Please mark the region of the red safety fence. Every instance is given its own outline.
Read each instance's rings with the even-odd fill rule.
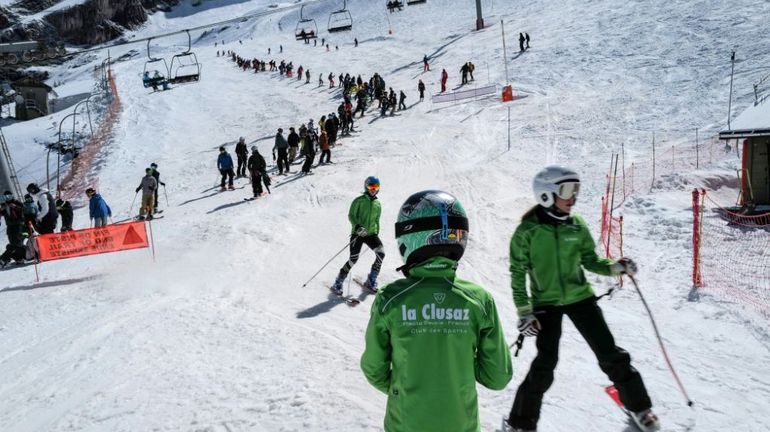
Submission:
[[[765,318],[770,318],[770,213],[755,215],[744,214],[738,208],[724,208],[709,198],[705,190],[693,190],[693,269],[692,274],[693,290],[690,297],[696,298],[700,294],[712,295],[723,301],[734,302],[749,307]]]
[[[121,103],[118,93],[114,75],[108,65],[107,78],[110,92],[108,105],[102,122],[75,159],[74,158],[68,172],[60,183],[59,194],[63,199],[79,203],[85,200],[84,192],[87,188],[92,187],[98,190],[98,162],[105,145],[112,138],[115,124],[118,122],[121,110]]]
[[[98,228],[93,228],[69,231],[61,233],[43,235],[36,237],[41,262],[72,258],[91,255],[108,253],[141,248],[148,248],[150,245],[146,228],[145,222],[131,222],[129,223],[113,224]]]

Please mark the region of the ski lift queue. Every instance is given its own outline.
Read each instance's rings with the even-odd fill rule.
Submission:
[[[147,59],[145,63],[142,78],[144,87],[156,89],[160,87],[167,89],[169,84],[176,84],[193,83],[200,80],[202,66],[199,62],[196,55],[191,49],[191,37],[188,29],[188,46],[186,51],[173,55],[170,66],[163,57],[157,58],[151,55],[150,47],[151,39],[147,43]],[[343,0],[343,7],[331,13],[328,20],[327,31],[331,33],[351,31],[353,26],[353,18],[347,7],[347,0]],[[318,29],[315,19],[305,17],[304,12],[305,5],[301,6],[300,17],[295,28],[295,39],[306,41],[318,38]],[[401,11],[405,3],[400,0],[387,0],[386,7],[391,13],[397,10]],[[406,5],[415,5],[424,3],[428,0],[406,0]]]

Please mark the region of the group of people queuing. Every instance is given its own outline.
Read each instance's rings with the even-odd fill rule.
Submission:
[[[22,264],[27,261],[37,259],[37,247],[33,237],[37,235],[53,234],[59,226],[59,232],[63,233],[73,230],[74,212],[71,202],[60,197],[55,198],[51,192],[44,188],[39,187],[36,183],[30,183],[26,189],[28,193],[24,195],[22,202],[15,198],[11,191],[5,191],[0,200],[0,220],[5,222],[8,241],[4,251],[0,256],[0,268],[6,267],[12,262]],[[89,214],[94,227],[100,227],[107,224],[112,215],[109,207],[101,196],[92,188],[88,188],[85,192],[89,200]]]

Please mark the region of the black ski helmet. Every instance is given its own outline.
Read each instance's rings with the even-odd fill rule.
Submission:
[[[31,183],[27,186],[26,190],[31,194],[36,194],[40,192],[40,190],[39,186],[35,183]]]
[[[457,261],[462,257],[467,243],[469,228],[465,210],[457,198],[446,192],[435,190],[428,190],[413,194],[404,203],[400,209],[395,227],[396,238],[400,254],[407,267],[414,265],[433,257],[442,256]]]

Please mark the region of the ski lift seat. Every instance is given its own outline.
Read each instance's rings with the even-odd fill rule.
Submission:
[[[300,32],[294,34],[297,41],[301,40],[316,39],[317,39],[317,32],[312,30],[306,32],[303,28]]]
[[[408,0],[406,1],[407,5],[415,5],[419,4],[426,3],[427,0]]]
[[[403,10],[404,4],[402,1],[398,0],[391,0],[387,2],[387,7],[391,12],[396,9],[401,10]]]
[[[144,78],[143,81],[143,86],[146,88],[160,86],[166,81],[166,77],[160,76],[156,76],[158,77],[152,77]]]

